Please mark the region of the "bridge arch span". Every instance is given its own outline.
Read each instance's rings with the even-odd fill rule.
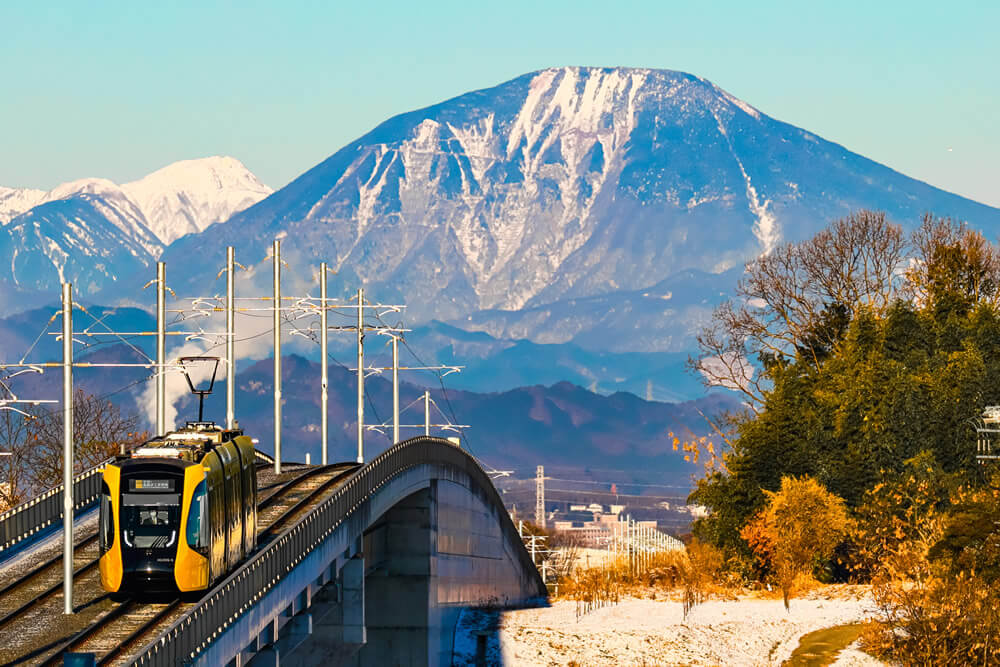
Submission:
[[[401,442],[358,469],[343,486],[248,561],[143,650],[137,665],[279,663],[287,664],[418,665],[450,664],[452,636],[461,609],[486,605],[523,605],[545,597],[545,586],[522,543],[490,478],[467,452],[445,440],[423,436]]]

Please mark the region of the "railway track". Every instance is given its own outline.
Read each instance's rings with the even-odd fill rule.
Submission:
[[[7,612],[0,620],[0,636],[12,638],[0,647],[0,662],[7,664],[60,664],[64,652],[93,652],[101,665],[125,663],[128,655],[142,646],[151,634],[166,627],[195,603],[181,599],[159,601],[131,599],[116,603],[100,588],[98,566],[96,534],[81,543],[94,552],[75,561],[74,587],[77,591],[78,613],[71,617],[61,615],[61,597],[55,594],[61,589],[62,555],[46,561],[20,582],[15,582],[0,590],[0,610],[6,593],[21,591],[19,598],[28,590],[36,590],[39,585],[27,582],[37,576],[57,577],[56,584],[48,585],[42,597],[30,597],[16,605],[15,613]],[[357,464],[338,464],[307,469],[288,480],[276,480],[259,488],[258,505],[258,548],[266,544],[331,491],[357,468]],[[39,624],[57,614],[59,621],[51,624],[60,628],[57,640],[44,643],[51,634],[37,632]],[[20,634],[17,626],[28,625]]]
[[[52,596],[62,590],[63,566],[62,552],[44,561],[23,577],[17,578],[0,589],[0,630],[12,620],[35,604]],[[74,579],[97,566],[98,543],[96,531],[74,545]],[[83,564],[77,567],[82,558]]]

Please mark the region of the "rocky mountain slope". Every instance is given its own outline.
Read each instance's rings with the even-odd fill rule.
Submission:
[[[442,319],[459,328],[486,332],[498,339],[525,339],[544,344],[572,344],[593,352],[684,354],[714,305],[731,294],[743,262],[780,242],[809,236],[835,218],[862,207],[886,210],[891,219],[912,227],[926,211],[966,220],[993,238],[1000,229],[1000,211],[918,182],[804,130],[770,117],[698,76],[666,70],[568,67],[544,70],[391,118],[278,191],[221,223],[175,239],[163,253],[173,288],[182,294],[201,293],[223,262],[225,245],[236,244],[239,261],[250,266],[265,260],[273,238],[282,237],[287,290],[308,291],[319,261],[332,263],[332,294],[345,297],[364,284],[371,299],[406,303],[409,326]],[[57,296],[60,275],[85,286],[100,303],[141,302],[136,287],[150,278],[157,249],[148,236],[160,243],[265,193],[254,178],[223,158],[177,164],[117,190],[140,211],[147,233],[133,229],[111,250],[122,224],[88,222],[86,230],[74,228],[76,211],[34,209],[0,227],[0,262],[13,268],[0,276],[0,313],[10,313],[46,294]],[[33,202],[38,192],[0,192],[0,207],[12,211]],[[112,208],[106,184],[74,197],[93,196]],[[118,222],[136,219],[133,208],[119,206]],[[251,290],[267,293],[267,269]],[[81,209],[102,204],[84,200]]]
[[[527,310],[553,310],[555,304],[640,292],[687,270],[717,275],[784,240],[807,237],[836,217],[861,207],[884,209],[894,220],[913,226],[925,211],[962,218],[994,235],[1000,228],[1000,211],[948,193],[905,176],[813,134],[770,117],[699,77],[674,71],[615,68],[558,68],[537,72],[390,119],[260,203],[234,216],[227,224],[177,241],[163,254],[168,263],[200,252],[211,267],[220,264],[226,244],[238,238],[241,258],[262,260],[274,236],[284,234],[285,253],[298,268],[327,259],[337,271],[337,286],[346,294],[362,283],[383,300],[406,300],[412,320],[445,319],[494,332]],[[606,302],[575,312],[573,330],[597,336]],[[679,324],[664,316],[655,337]],[[553,324],[566,319],[550,313],[541,318]],[[674,294],[697,284],[680,280]]]

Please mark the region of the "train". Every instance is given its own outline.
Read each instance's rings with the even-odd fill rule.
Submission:
[[[255,451],[252,440],[239,429],[223,429],[210,422],[196,422],[146,442],[128,454],[105,466],[99,505],[99,568],[102,587],[110,593],[139,592],[190,592],[206,590],[255,550],[257,535],[257,489]]]

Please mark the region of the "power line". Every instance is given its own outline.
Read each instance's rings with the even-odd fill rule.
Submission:
[[[620,486],[651,488],[665,488],[690,489],[691,485],[672,485],[651,483],[631,482],[619,482],[617,481],[605,482],[590,480],[576,480],[551,477],[547,477],[548,480],[584,484],[600,485],[605,486],[612,484]]]
[[[556,489],[546,488],[546,493],[563,493],[595,495],[614,497],[640,498],[649,500],[668,499],[674,500],[684,497],[680,496],[650,495],[634,494],[612,493],[609,491],[585,491],[577,489]]]

